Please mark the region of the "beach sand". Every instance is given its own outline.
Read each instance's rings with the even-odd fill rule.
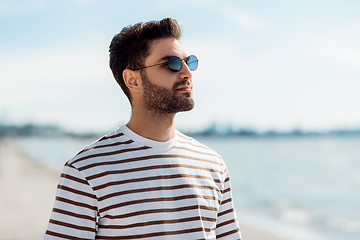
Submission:
[[[0,219],[0,240],[20,239],[29,240],[42,239],[47,226],[47,223],[50,216],[54,200],[59,173],[48,169],[34,160],[18,151],[14,139],[0,139],[0,211],[3,215]]]
[[[30,157],[20,152],[17,148],[15,139],[7,138],[0,138],[0,211],[3,215],[0,219],[0,240],[28,240],[43,239],[54,202],[55,194],[60,172],[48,168],[38,162]],[[243,240],[288,240],[276,236],[272,233],[259,229],[253,226],[247,225],[245,220],[245,224],[241,224],[241,229]]]

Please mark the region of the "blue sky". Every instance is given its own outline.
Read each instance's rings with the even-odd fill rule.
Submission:
[[[218,1],[187,0],[181,1],[107,1],[85,0],[69,1],[34,0],[30,1],[0,1],[0,121],[7,123],[25,123],[56,124],[72,131],[108,131],[127,122],[130,116],[130,105],[115,81],[108,66],[108,47],[112,37],[125,26],[142,21],[157,20],[167,17],[175,17],[184,30],[182,42],[188,53],[197,55],[200,61],[198,70],[194,74],[194,90],[196,106],[191,112],[178,114],[176,122],[178,128],[185,131],[205,128],[213,122],[231,124],[235,127],[250,127],[261,131],[269,129],[286,130],[297,128],[308,130],[325,130],[335,128],[360,128],[360,122],[360,12],[360,2],[347,0],[320,0],[290,1],[286,0]]]

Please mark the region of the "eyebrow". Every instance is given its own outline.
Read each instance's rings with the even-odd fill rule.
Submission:
[[[165,55],[164,57],[160,58],[157,62],[157,64],[161,64],[163,62],[161,61],[167,60],[171,57],[175,56],[177,55]],[[190,56],[188,56],[184,58],[182,58],[178,56],[181,60],[184,60],[188,58]]]
[[[167,60],[172,56],[175,56],[173,55],[167,55],[163,57],[158,60],[157,63],[161,63],[162,61]]]

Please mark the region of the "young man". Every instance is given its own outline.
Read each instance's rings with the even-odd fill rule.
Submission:
[[[241,239],[231,196],[229,174],[221,157],[209,148],[177,131],[174,126],[174,117],[177,112],[191,110],[194,106],[192,90],[192,71],[196,70],[198,63],[196,56],[185,53],[180,42],[181,29],[175,20],[167,18],[162,20],[136,24],[125,28],[113,38],[110,47],[110,67],[115,78],[131,102],[132,112],[130,122],[105,136],[83,150],[65,164],[59,183],[54,207],[44,239],[189,239]]]

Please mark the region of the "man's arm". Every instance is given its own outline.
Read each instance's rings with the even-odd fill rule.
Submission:
[[[216,239],[221,239],[223,240],[228,239],[235,240],[241,239],[240,231],[236,216],[232,199],[232,194],[231,189],[230,178],[227,169],[224,174],[225,178],[224,183],[224,188],[222,192],[222,200],[218,212],[217,222],[216,229]]]
[[[67,163],[65,165],[59,181],[55,202],[46,233],[44,239],[77,239],[81,240],[86,239],[95,239],[97,227],[98,214],[97,199],[93,190],[82,174],[73,166]]]

